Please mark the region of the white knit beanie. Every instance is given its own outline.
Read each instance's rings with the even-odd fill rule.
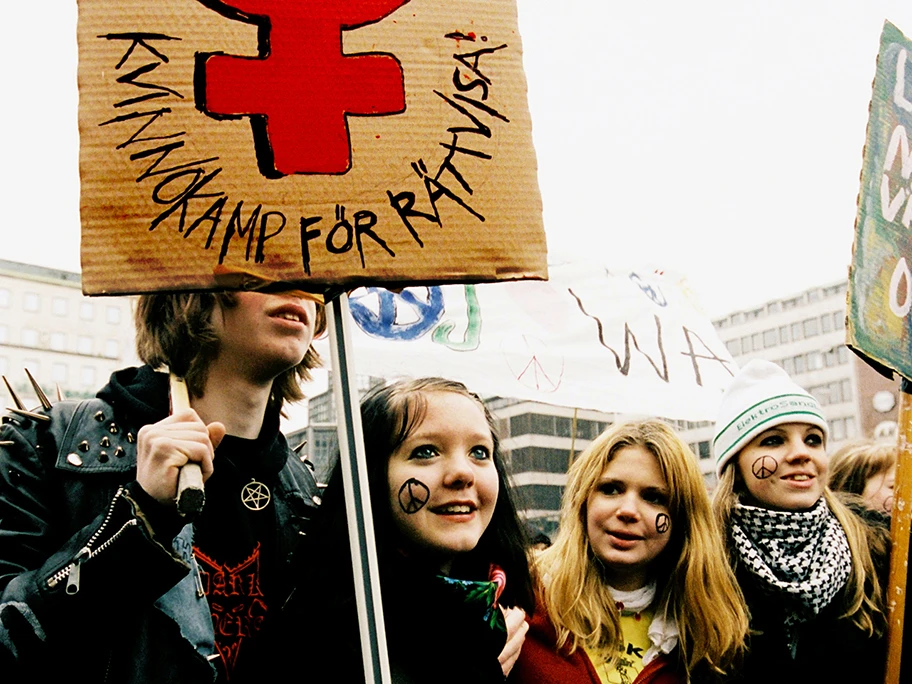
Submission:
[[[760,433],[772,427],[786,423],[805,423],[819,427],[824,432],[824,444],[828,436],[828,429],[818,401],[793,381],[784,370],[770,361],[755,359],[750,361],[737,373],[723,396],[716,423],[713,450],[716,461],[716,472],[720,475],[728,462],[737,455],[744,446]]]

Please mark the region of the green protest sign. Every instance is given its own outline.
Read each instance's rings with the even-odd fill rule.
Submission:
[[[912,151],[909,146],[912,132],[912,44],[895,26],[885,21],[880,45],[865,147],[849,288],[847,343],[872,360],[907,377],[912,377],[912,355],[910,351],[910,327],[912,303],[912,200]]]

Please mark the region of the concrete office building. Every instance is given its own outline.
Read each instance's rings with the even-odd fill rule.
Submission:
[[[78,273],[0,260],[0,374],[6,377],[17,393],[31,409],[39,404],[23,370],[27,368],[53,400],[56,385],[70,398],[92,396],[117,368],[138,363],[134,347],[134,328],[132,318],[132,299],[127,297],[85,297],[81,291],[81,279]]]

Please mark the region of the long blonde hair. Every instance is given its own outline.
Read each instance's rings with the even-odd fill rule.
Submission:
[[[879,443],[870,438],[847,443],[831,455],[829,461],[829,475],[828,482],[830,489],[836,492],[840,491],[862,496],[868,481],[875,476],[883,474],[896,465],[898,457],[898,446],[894,443]]]
[[[850,619],[861,631],[870,636],[880,636],[885,632],[886,622],[883,607],[883,592],[869,545],[875,533],[836,496],[828,487],[824,487],[823,497],[845,532],[852,557],[852,568],[846,586],[847,608],[841,617]],[[723,470],[713,497],[712,506],[717,522],[726,534],[732,564],[736,567],[737,555],[733,550],[730,534],[732,509],[747,489],[738,470],[735,457]]]
[[[616,660],[622,639],[619,611],[601,575],[587,535],[587,502],[608,463],[624,448],[638,445],[655,456],[670,493],[668,508],[672,523],[672,537],[657,562],[657,613],[674,619],[678,629],[681,660],[688,672],[701,663],[718,672],[723,672],[743,656],[749,620],[742,596],[726,558],[722,535],[712,516],[709,499],[693,453],[669,426],[658,419],[616,424],[600,435],[572,464],[562,502],[559,533],[553,545],[539,556],[540,575],[545,579],[542,599],[557,633],[557,648],[604,650],[609,657]]]

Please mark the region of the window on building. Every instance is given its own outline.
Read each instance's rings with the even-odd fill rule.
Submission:
[[[764,331],[763,336],[763,344],[764,348],[767,348],[776,346],[778,341],[778,331],[775,329],[772,329]]]
[[[838,418],[829,421],[830,432],[831,432],[830,438],[834,441],[840,441],[846,439],[846,428],[845,419]]]
[[[81,302],[80,307],[80,320],[90,321],[94,320],[94,304],[90,302]]]
[[[740,355],[741,351],[740,339],[730,340],[725,343],[729,353],[734,357]]]
[[[29,312],[38,312],[40,309],[40,298],[38,294],[33,292],[26,292],[23,296],[23,310]]]
[[[779,329],[779,340],[780,344],[785,344],[790,341],[789,334],[789,330],[788,326],[781,326]]]
[[[820,317],[821,332],[825,334],[833,331],[833,320],[831,314],[827,314]]]
[[[531,414],[532,434],[549,435],[554,435],[556,434],[554,422],[554,416],[541,414]]]
[[[767,308],[768,313],[772,314],[780,312],[782,308],[781,306],[781,302],[775,301],[769,304]]]
[[[78,337],[77,344],[77,350],[79,354],[89,355],[93,353],[93,339],[89,336],[82,335]]]
[[[28,347],[37,347],[38,343],[39,335],[37,330],[29,328],[26,328],[21,331],[21,345]]]
[[[841,330],[845,328],[845,315],[842,311],[833,313],[834,327],[837,330]]]
[[[698,449],[697,453],[698,457],[702,460],[711,458],[710,441],[702,441],[698,443]]]
[[[525,509],[546,510],[552,510],[556,511],[560,509],[560,505],[562,492],[562,488],[554,485],[539,485],[535,484],[516,487],[512,490],[516,495],[517,499],[521,502],[521,508]]]
[[[595,439],[598,435],[597,422],[578,418],[576,435],[578,439],[591,440]]]
[[[850,379],[844,379],[839,383],[841,387],[841,394],[844,401],[849,402],[853,400],[853,395],[851,383]]]
[[[791,324],[791,338],[793,342],[798,341],[804,339],[801,324],[797,322]]]
[[[749,353],[752,349],[751,340],[750,336],[745,336],[740,339],[742,353]]]
[[[838,360],[840,365],[846,365],[849,361],[849,353],[848,349],[845,345],[841,345],[837,348],[837,352]]]
[[[848,417],[845,419],[846,429],[845,427],[846,435],[846,439],[852,439],[856,437],[857,433],[855,421],[854,417]]]
[[[837,382],[831,382],[827,387],[830,397],[829,403],[834,404],[840,404],[843,402],[842,393],[842,385]]]
[[[781,364],[786,373],[793,376],[796,372],[795,363],[794,357],[789,357],[784,359],[783,359]]]
[[[0,288],[0,307],[5,308],[9,308],[10,297],[10,293],[9,289],[5,288]]]
[[[827,386],[813,386],[807,388],[808,393],[815,397],[822,406],[828,405],[829,394]]]
[[[807,359],[808,369],[809,371],[822,369],[824,365],[823,355],[818,351],[808,352]]]
[[[731,320],[732,320],[732,324],[736,325],[740,324],[744,322],[744,316],[743,312],[739,312],[732,315]]]
[[[820,291],[816,289],[807,292],[808,302],[815,302],[820,300]]]
[[[80,382],[82,387],[87,388],[94,388],[96,382],[95,377],[96,375],[95,368],[91,366],[83,366],[80,375]]]
[[[756,333],[751,336],[752,347],[754,351],[759,351],[763,349],[763,337],[762,333]]]
[[[572,431],[573,425],[571,417],[556,416],[554,417],[555,429],[555,435],[562,437],[572,437]]]
[[[810,319],[806,319],[802,325],[805,338],[816,336],[819,334],[819,327],[817,318]]]
[[[106,319],[107,323],[112,324],[119,324],[121,321],[121,311],[120,307],[116,306],[106,306]]]
[[[68,313],[68,302],[65,298],[61,297],[53,297],[52,302],[52,313],[56,316],[66,316]]]
[[[511,436],[518,436],[532,433],[531,425],[530,414],[524,414],[510,417],[510,432]]]
[[[105,345],[104,351],[104,355],[109,358],[116,358],[119,354],[119,343],[115,340],[106,340]]]
[[[804,373],[807,369],[807,360],[805,355],[799,355],[794,357],[795,367],[795,373],[797,374]]]
[[[68,382],[68,366],[64,363],[52,363],[52,381],[56,383],[64,384]]]
[[[55,332],[50,334],[50,349],[57,351],[64,351],[66,344],[66,334],[62,332]]]

